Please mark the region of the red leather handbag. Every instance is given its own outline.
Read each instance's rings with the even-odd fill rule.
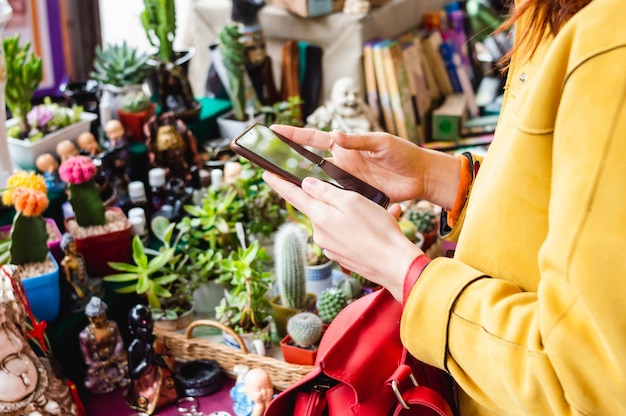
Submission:
[[[274,398],[263,416],[283,416],[287,415],[310,416],[383,416],[387,415],[418,416],[432,415],[451,416],[457,414],[455,400],[455,383],[448,374],[441,370],[420,362],[410,355],[401,343],[399,330],[402,307],[387,290],[381,289],[350,304],[330,324],[321,341],[315,365],[311,372]]]

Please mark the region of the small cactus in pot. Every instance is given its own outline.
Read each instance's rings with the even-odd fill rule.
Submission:
[[[342,290],[336,287],[332,287],[324,290],[321,294],[317,302],[318,310],[318,314],[324,323],[331,323],[332,321],[339,313],[343,309],[347,306],[347,300],[345,295]]]
[[[105,207],[100,194],[100,188],[95,179],[97,169],[90,157],[84,156],[75,156],[69,158],[62,163],[59,168],[59,176],[63,182],[67,183],[67,187],[70,194],[69,201],[74,211],[76,222],[82,227],[105,224]]]
[[[275,238],[274,247],[275,269],[278,288],[282,305],[294,309],[300,309],[304,305],[306,298],[306,241],[307,237],[302,228],[298,225],[294,223],[285,223],[278,231]]]
[[[323,320],[316,314],[309,312],[301,312],[291,317],[287,324],[287,332],[294,344],[302,348],[315,348],[322,336],[324,328]]]

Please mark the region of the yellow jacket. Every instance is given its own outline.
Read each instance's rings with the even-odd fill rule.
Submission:
[[[496,135],[475,180],[464,212],[451,233],[459,238],[454,259],[437,258],[427,266],[408,298],[401,325],[402,339],[412,353],[424,361],[449,371],[464,391],[461,395],[461,415],[626,415],[626,41],[626,0],[595,0],[570,20],[556,37],[547,41],[531,61],[513,61],[506,86],[505,100]]]

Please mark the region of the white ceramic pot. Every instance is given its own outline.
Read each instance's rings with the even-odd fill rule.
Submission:
[[[139,91],[143,88],[141,84],[120,87],[109,84],[104,84],[102,88],[101,98],[100,98],[99,103],[100,121],[102,126],[112,119],[118,119],[118,111],[122,106],[123,99],[126,93]]]
[[[243,121],[235,120],[228,117],[234,114],[230,111],[217,117],[217,122],[221,137],[229,141],[237,137],[251,125],[255,123],[263,123],[265,115],[261,113],[248,120]]]
[[[249,352],[264,356],[269,354],[271,347],[271,341],[264,341],[258,338],[260,334],[247,333],[243,334],[239,334]],[[236,339],[228,332],[223,332],[224,342],[225,344],[239,349],[240,347]],[[270,325],[269,324],[260,332],[269,340]]]
[[[224,287],[214,280],[209,280],[211,281],[200,283],[198,288],[194,291],[193,296],[194,302],[196,306],[196,313],[206,314],[210,317],[215,317],[215,309],[219,304],[224,295]]]
[[[307,279],[306,284],[306,292],[315,294],[319,298],[321,294],[324,290],[333,286],[332,275],[335,263],[329,260],[326,264],[312,266],[307,264],[306,268],[306,275]]]
[[[82,112],[79,121],[75,123],[45,135],[42,139],[34,142],[27,140],[23,140],[12,137],[7,137],[7,142],[11,159],[15,166],[27,170],[36,170],[35,162],[37,157],[43,153],[50,153],[56,156],[56,147],[59,142],[68,139],[74,142],[81,133],[89,131],[91,126],[91,122],[97,118],[96,114],[88,112]],[[18,120],[14,118],[6,121],[5,125],[7,129],[17,124]]]

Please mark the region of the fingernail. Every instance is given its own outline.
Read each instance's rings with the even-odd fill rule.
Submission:
[[[308,177],[303,179],[302,184],[302,189],[308,193],[312,192],[314,190],[316,182],[314,178]]]

